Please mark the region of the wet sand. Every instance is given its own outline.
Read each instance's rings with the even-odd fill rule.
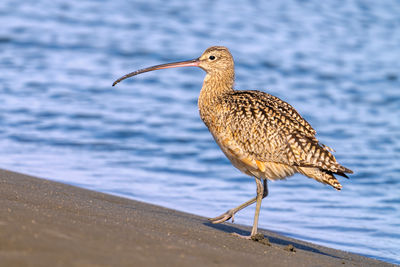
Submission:
[[[136,201],[87,190],[68,185],[3,170],[0,171],[0,266],[395,266],[390,264],[354,254],[316,245],[282,236],[266,230],[259,230],[270,240],[270,245],[265,242],[257,242],[242,239],[229,234],[233,232],[248,234],[252,228],[229,223],[215,225],[209,224],[206,218]],[[292,252],[288,245],[295,247]]]

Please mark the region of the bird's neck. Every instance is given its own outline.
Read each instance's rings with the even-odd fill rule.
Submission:
[[[234,80],[234,72],[214,73],[207,73],[207,74],[204,80],[202,90],[201,88],[198,104],[199,109],[201,117],[208,127],[208,120],[210,120],[221,112],[221,104],[223,97],[227,94],[231,93],[234,89],[233,90]]]

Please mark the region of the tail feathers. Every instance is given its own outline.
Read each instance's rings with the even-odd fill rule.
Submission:
[[[331,174],[334,174],[339,175],[348,179],[350,178],[344,173],[348,173],[352,174],[353,172],[353,171],[345,167],[341,166],[342,167],[341,170],[333,173],[332,171]]]
[[[336,174],[345,178],[349,179],[349,178],[345,173],[341,173],[340,172],[336,173]]]
[[[330,185],[337,190],[341,190],[342,186],[338,180],[336,179],[331,171],[327,171],[322,169],[309,167],[300,167],[299,166],[298,171],[304,175],[305,175],[310,178],[312,178],[322,183]],[[342,176],[347,177],[344,173],[334,173]]]
[[[342,166],[344,168],[344,172],[347,173],[353,174],[353,171],[347,168]]]
[[[342,189],[342,185],[340,183],[335,177],[332,172],[325,172],[326,176],[326,180],[324,180],[324,183],[326,183],[330,185],[336,189],[336,190],[340,190]],[[345,176],[344,172],[342,176],[348,178],[346,174]],[[341,175],[340,173],[339,175]]]

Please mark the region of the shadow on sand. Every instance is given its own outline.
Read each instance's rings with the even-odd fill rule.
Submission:
[[[283,246],[293,245],[296,249],[298,249],[323,255],[329,256],[335,258],[341,259],[341,257],[338,257],[321,251],[315,248],[302,244],[295,242],[297,241],[292,241],[286,240],[276,237],[271,236],[267,234],[263,233],[265,237],[269,239],[270,243],[273,244]],[[213,224],[209,222],[202,223],[206,226],[222,231],[228,233],[236,233],[242,235],[250,235],[250,232],[248,231],[243,230],[230,225],[222,224]]]

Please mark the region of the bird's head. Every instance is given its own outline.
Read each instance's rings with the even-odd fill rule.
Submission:
[[[233,73],[234,65],[233,57],[227,48],[222,46],[212,46],[205,50],[205,51],[199,58],[191,60],[171,63],[163,64],[150,67],[138,70],[125,75],[118,79],[113,83],[113,86],[125,79],[142,73],[160,69],[172,68],[181,67],[199,67],[206,71],[208,74],[213,75],[211,74]]]
[[[219,73],[221,72],[225,72],[233,70],[234,64],[233,58],[231,54],[227,48],[222,46],[213,46],[206,49],[204,53],[198,58],[199,64],[198,66],[207,72],[211,74],[215,72]]]

